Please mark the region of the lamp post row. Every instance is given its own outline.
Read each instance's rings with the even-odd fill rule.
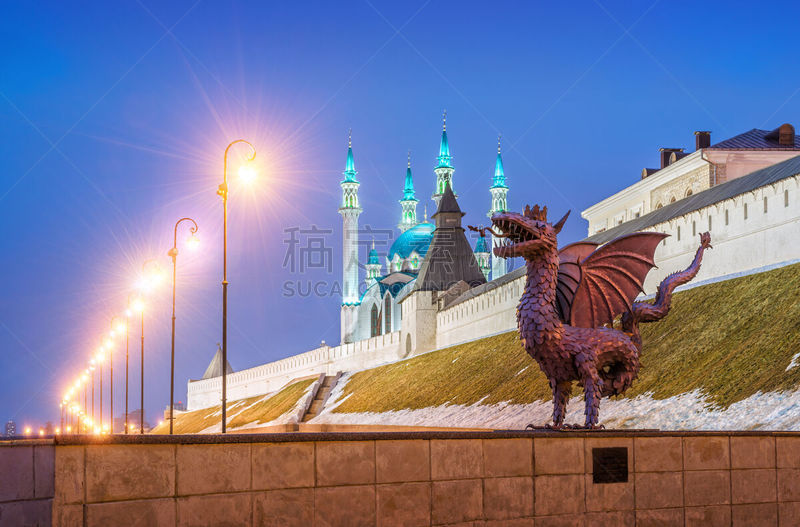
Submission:
[[[223,233],[222,326],[222,356],[221,431],[226,434],[227,428],[227,310],[227,216],[228,187],[227,180],[227,159],[229,151],[234,145],[241,143],[248,145],[251,153],[247,158],[248,162],[254,161],[256,154],[255,146],[242,138],[229,143],[225,150],[223,160],[223,182],[218,187],[217,193],[223,201]],[[133,306],[129,294],[124,327],[126,347],[125,354],[125,395],[124,434],[130,431],[129,416],[129,327],[132,306],[140,313],[141,340],[140,355],[140,434],[144,432],[144,310],[139,298]],[[80,425],[84,424],[84,431],[88,431],[87,385],[91,383],[91,426],[95,424],[94,405],[94,380],[95,360],[91,359],[89,367],[75,386],[76,391],[83,383],[84,393],[84,411],[80,411],[70,405],[71,389],[60,405],[60,418],[61,430],[65,425],[71,428],[77,419],[77,431],[80,432]],[[197,223],[193,218],[185,217],[178,220],[174,227],[173,246],[168,252],[173,264],[172,287],[170,405],[169,410],[169,433],[174,434],[174,390],[177,256],[177,233],[179,225],[186,221],[191,222],[191,241],[196,241],[195,235],[198,229]],[[113,434],[113,343],[108,342],[110,382],[110,429]],[[103,347],[98,358],[100,378],[100,427],[102,432],[103,421],[102,354]],[[156,261],[147,259],[141,268],[145,275],[147,266]],[[115,334],[114,317],[111,322],[112,327],[111,336]]]

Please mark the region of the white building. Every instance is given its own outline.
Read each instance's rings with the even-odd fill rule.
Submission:
[[[645,293],[652,293],[666,274],[685,268],[693,258],[701,232],[711,231],[713,250],[706,255],[696,282],[800,260],[800,142],[789,124],[771,132],[756,129],[710,147],[707,133],[698,133],[698,151],[687,155],[670,148],[663,169],[646,171],[642,180],[582,212],[589,221],[589,240],[601,244],[634,231],[657,231],[671,234],[658,248],[654,257],[658,266],[650,272],[645,283]],[[435,228],[429,227],[432,237],[425,247],[408,242],[409,250],[398,248],[403,264],[381,278],[371,266],[381,264],[375,251],[370,252],[366,273],[370,286],[355,307],[354,340],[335,347],[325,346],[281,360],[228,375],[229,399],[269,393],[298,378],[314,374],[359,370],[417,354],[515,329],[516,307],[524,285],[524,266],[487,282],[482,274],[486,271],[481,251],[469,251],[460,222],[462,215],[452,192],[446,187],[439,197]],[[220,404],[220,377],[189,382],[188,406],[189,410]],[[411,268],[409,259],[420,256],[420,268]],[[399,240],[424,223],[406,230]]]

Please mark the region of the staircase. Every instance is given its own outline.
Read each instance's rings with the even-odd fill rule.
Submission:
[[[326,375],[315,396],[311,404],[302,419],[302,422],[307,422],[315,417],[320,413],[332,390],[342,373],[339,373],[331,376]]]

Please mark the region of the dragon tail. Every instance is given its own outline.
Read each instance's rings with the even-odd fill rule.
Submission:
[[[663,319],[670,310],[673,291],[678,286],[688,283],[696,276],[700,269],[704,251],[708,248],[712,248],[710,233],[706,232],[700,235],[701,244],[697,250],[693,262],[685,270],[673,273],[668,276],[659,284],[655,298],[653,302],[634,302],[629,313],[625,313],[622,318],[622,330],[634,335],[636,339],[640,341],[638,326],[639,322],[653,322]]]

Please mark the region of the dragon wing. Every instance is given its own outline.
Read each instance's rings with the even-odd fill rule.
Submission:
[[[642,290],[645,277],[654,265],[654,253],[659,243],[669,235],[656,232],[637,232],[615,239],[592,252],[577,264],[566,262],[564,275],[564,291],[574,280],[576,267],[580,276],[577,288],[568,290],[574,291],[566,313],[562,306],[561,311],[571,326],[593,328],[612,323],[615,317],[630,310],[633,301]],[[561,264],[558,272],[557,296],[562,280]],[[579,250],[573,249],[568,253],[573,257],[583,253]],[[569,301],[569,296],[565,294],[564,299]]]
[[[556,309],[560,318],[563,323],[569,323],[571,307],[582,277],[581,262],[597,248],[599,244],[590,242],[578,242],[566,246],[559,251],[559,263],[556,288]]]

